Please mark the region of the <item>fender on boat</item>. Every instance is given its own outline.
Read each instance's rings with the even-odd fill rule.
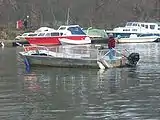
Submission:
[[[112,65],[108,63],[105,59],[101,59],[97,61],[97,65],[98,64],[100,69],[110,68],[114,67]]]
[[[26,67],[26,71],[29,72],[30,70],[30,66],[31,68],[29,61],[25,56],[24,58],[24,63]]]
[[[97,63],[100,69],[104,70],[105,68],[105,66],[99,61],[97,61]]]

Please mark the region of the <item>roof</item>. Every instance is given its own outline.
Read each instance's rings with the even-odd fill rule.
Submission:
[[[107,37],[107,35],[104,29],[89,29],[87,30],[83,30],[86,34],[92,37],[105,37],[103,38]]]
[[[50,31],[54,31],[55,29],[47,27],[40,27],[40,28],[35,31],[35,32],[39,32]]]
[[[64,28],[75,27],[81,27],[78,25],[61,25],[58,29],[59,31],[60,28]]]

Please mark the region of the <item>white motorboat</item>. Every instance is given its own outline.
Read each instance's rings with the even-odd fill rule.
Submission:
[[[116,27],[112,30],[106,30],[107,35],[108,34],[110,33],[114,34],[114,37],[120,36],[121,38],[124,37],[128,37],[132,34],[140,35],[143,34],[155,34],[160,35],[160,23],[148,22],[128,22],[124,25],[126,26],[120,27]]]

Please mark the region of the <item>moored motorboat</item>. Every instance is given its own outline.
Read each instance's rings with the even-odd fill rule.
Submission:
[[[156,34],[160,35],[160,23],[156,22],[128,22],[124,25],[126,26],[120,27],[116,27],[112,29],[114,30],[106,30],[106,33],[109,34],[111,33],[115,35],[113,36],[116,37],[120,36],[121,38],[128,37],[132,34],[140,35],[143,34]]]
[[[63,38],[67,39],[68,40],[85,40],[86,37],[88,37],[82,30],[80,26],[78,25],[68,25],[64,26],[60,26],[58,29],[58,30],[43,32],[40,33],[36,36],[32,37],[25,37],[25,38],[30,44],[39,45],[59,45],[62,43],[59,40]]]

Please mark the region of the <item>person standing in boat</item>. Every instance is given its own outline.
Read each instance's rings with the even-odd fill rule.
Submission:
[[[114,38],[113,34],[111,33],[107,36],[109,37],[108,42],[109,56],[110,59],[114,59],[115,55],[115,51],[116,41]]]

